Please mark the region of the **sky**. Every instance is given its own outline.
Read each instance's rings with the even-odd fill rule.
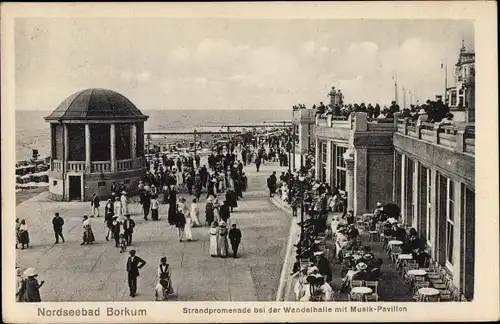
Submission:
[[[342,90],[346,103],[379,103],[387,106],[394,97],[393,74],[397,73],[401,100],[403,87],[421,102],[443,93],[445,85],[442,62],[448,65],[448,86],[454,83],[454,68],[463,39],[468,50],[474,51],[474,26],[471,20],[423,20],[259,19],[87,18],[15,18],[15,105],[18,110],[54,110],[67,97],[73,93],[87,88],[109,88],[126,96],[140,109],[148,110],[189,109],[289,109],[299,102],[309,107],[320,102],[328,102],[327,93],[332,86]]]

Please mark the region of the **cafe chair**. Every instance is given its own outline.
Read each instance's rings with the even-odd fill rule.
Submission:
[[[373,292],[372,293],[372,294],[367,295],[366,298],[367,301],[373,301],[371,300],[377,301],[379,300],[378,289],[379,282],[377,281],[366,281],[365,283],[366,287],[371,288]]]

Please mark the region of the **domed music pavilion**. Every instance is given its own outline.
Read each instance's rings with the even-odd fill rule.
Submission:
[[[119,93],[106,89],[88,89],[73,94],[61,103],[45,120],[50,123],[51,131],[51,167],[49,171],[49,197],[54,200],[68,201],[73,200],[90,200],[94,192],[103,199],[110,195],[112,182],[124,183],[129,192],[134,191],[146,168],[146,162],[144,156],[144,123],[148,118],[129,100]]]

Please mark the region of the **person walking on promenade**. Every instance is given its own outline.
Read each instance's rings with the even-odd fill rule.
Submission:
[[[149,193],[149,192],[145,190],[141,192],[140,197],[140,202],[142,206],[144,218],[146,220],[149,218],[147,218],[149,214],[151,206],[152,198]]]
[[[219,230],[217,221],[213,221],[215,222],[211,223],[211,227],[209,231],[210,237],[210,254],[213,258],[214,257],[218,256],[218,238]]]
[[[192,204],[190,206],[190,216],[193,222],[193,227],[200,227],[201,225],[200,221],[199,220],[199,207],[197,202],[198,202],[197,198],[195,198],[192,200]]]
[[[188,241],[192,241],[193,237],[192,238],[192,233],[193,221],[190,215],[190,213],[187,213],[185,216],[185,222],[186,220],[184,231],[185,236]]]
[[[233,258],[237,258],[237,254],[239,245],[241,241],[242,235],[240,230],[235,223],[233,223],[228,235],[231,245],[233,253]]]
[[[227,257],[229,248],[227,238],[228,231],[227,229],[227,225],[225,222],[221,221],[219,224],[218,246],[218,255],[221,257]]]
[[[151,197],[150,205],[151,211],[151,219],[154,221],[158,221],[159,219],[159,203],[157,195],[155,195]],[[147,218],[144,219],[147,220]]]
[[[184,236],[184,234],[186,223],[186,219],[184,214],[179,210],[177,213],[175,223],[176,229],[177,227],[177,232],[179,240],[181,243]]]
[[[39,284],[36,278],[38,275],[37,271],[32,266],[24,271],[24,275],[27,279],[24,279],[23,289],[23,296],[24,302],[41,302],[41,298],[39,289],[43,286],[44,282],[43,279]]]
[[[261,158],[262,157],[258,156],[257,155],[255,163],[256,165],[256,169],[258,173],[260,168],[261,162]]]
[[[27,249],[28,247],[29,249],[29,244],[30,242],[29,237],[29,233],[27,225],[25,220],[23,219],[20,220],[19,231],[19,242],[21,245],[21,250],[25,249],[25,244]]]
[[[99,198],[96,193],[93,193],[93,194],[91,202],[91,217],[97,217],[101,216],[99,214],[100,201]]]
[[[90,220],[89,220],[87,215],[84,215],[83,218],[83,224],[82,222],[84,232],[83,233],[83,242],[80,244],[83,245],[93,243],[95,240],[95,238],[91,227]]]
[[[230,207],[227,201],[223,201],[223,203],[220,207],[220,220],[221,220],[227,224],[225,225],[228,225],[230,221]]]
[[[16,243],[15,248],[18,249],[18,245],[20,244],[20,222],[19,218],[16,218],[16,224],[15,228],[16,234]]]
[[[24,300],[24,294],[25,284],[24,279],[22,275],[22,271],[20,267],[16,267],[16,302],[23,302]]]
[[[118,190],[118,184],[117,186],[116,182],[113,182],[111,186],[111,194],[115,194],[115,196],[117,196]]]
[[[128,275],[128,284],[130,292],[130,297],[135,297],[137,290],[137,277],[140,275],[139,270],[146,265],[146,261],[145,261],[136,255],[136,250],[130,250],[130,256],[127,261],[126,268]]]
[[[55,244],[58,244],[59,242],[59,237],[61,237],[63,243],[65,242],[64,235],[63,237],[62,231],[64,223],[64,221],[62,217],[61,218],[58,212],[56,212],[54,218],[53,217],[52,222],[55,238]]]
[[[122,205],[122,204],[119,197],[115,197],[114,206],[113,204],[114,215],[116,215],[117,216],[119,221],[121,221],[123,220]]]
[[[125,215],[126,218],[123,223],[124,235],[128,246],[131,246],[133,233],[133,230],[135,226],[135,222],[132,218],[131,220],[130,214]]]
[[[214,215],[213,200],[213,196],[210,196],[207,200],[205,208],[205,211],[206,225],[212,225],[212,224],[214,220]]]
[[[217,197],[214,197],[213,202],[214,219],[218,221],[219,223],[220,219],[220,203]]]
[[[114,215],[112,218],[112,226],[111,230],[112,234],[112,238],[114,239],[115,243],[115,247],[119,247],[120,241],[120,236],[122,224],[120,222],[117,215]]]
[[[267,186],[269,190],[269,197],[273,197],[276,191],[276,186],[277,182],[276,173],[277,172],[273,171],[272,176],[271,174],[267,180]]]
[[[111,199],[108,199],[105,206],[105,218],[104,223],[105,221],[107,229],[106,236],[106,240],[108,241],[112,233],[112,227],[114,212],[114,208]]]
[[[120,200],[121,200],[122,212],[122,216],[129,214],[128,201],[127,193],[126,191],[122,191],[121,194],[122,194]]]
[[[171,192],[170,193],[169,202],[168,219],[168,223],[171,225],[175,225],[176,216],[177,212],[177,195],[176,190],[172,188]]]

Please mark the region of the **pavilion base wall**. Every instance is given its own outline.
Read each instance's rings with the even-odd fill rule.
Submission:
[[[142,179],[146,169],[142,168],[140,169],[133,170],[111,173],[93,173],[89,174],[85,173],[72,173],[68,174],[65,180],[66,186],[63,185],[63,177],[61,172],[49,171],[49,199],[56,201],[68,201],[69,193],[69,180],[68,176],[80,176],[83,183],[82,201],[90,201],[93,193],[96,193],[101,200],[107,199],[111,193],[111,187],[114,181],[118,185],[124,181],[129,196],[133,196],[137,194],[137,189],[139,181]]]

